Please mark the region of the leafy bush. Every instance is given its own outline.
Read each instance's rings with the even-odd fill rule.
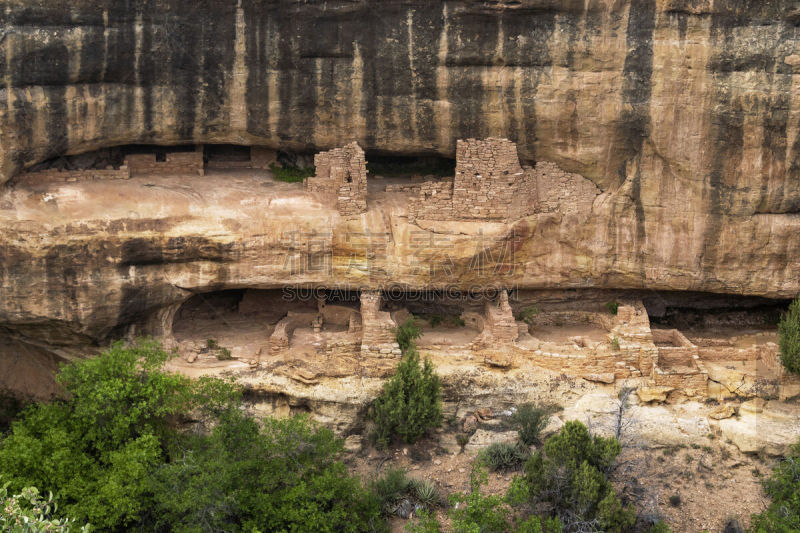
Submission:
[[[761,514],[753,515],[751,529],[756,533],[786,533],[800,531],[800,441],[792,449],[789,455],[775,466],[771,476],[763,482],[765,492],[772,499],[769,507]]]
[[[421,366],[419,354],[414,347],[407,349],[393,376],[384,384],[383,391],[373,404],[374,412],[373,418],[377,425],[376,436],[379,444],[386,446],[393,436],[400,436],[406,443],[413,444],[431,428],[441,426],[442,418],[442,411],[440,395],[440,381],[428,359]]]
[[[619,338],[615,336],[612,340],[611,342],[611,346],[613,350],[618,351],[620,350],[620,345]]]
[[[401,325],[395,329],[396,339],[402,351],[405,352],[414,346],[416,339],[420,337],[422,333],[421,329],[413,318],[409,318]]]
[[[421,510],[416,516],[414,520],[408,523],[405,529],[406,533],[440,533],[441,529],[435,515],[432,511],[425,510]]]
[[[451,496],[451,502],[455,507],[450,513],[454,533],[471,533],[475,532],[488,533],[504,533],[509,530],[510,524],[507,518],[509,511],[502,496],[494,495],[483,495],[480,488],[487,483],[487,473],[480,463],[476,462],[473,466],[470,477],[470,492],[466,494],[457,493]]]
[[[512,484],[509,494],[505,498],[497,495],[483,495],[480,488],[487,483],[487,472],[480,461],[476,461],[473,465],[470,477],[470,492],[466,494],[457,493],[451,496],[451,501],[454,505],[449,515],[454,533],[503,533],[507,532],[524,533],[562,533],[561,523],[558,518],[541,518],[537,516],[521,517],[512,513],[509,502],[517,497],[510,494],[519,488],[519,483]]]
[[[436,486],[432,481],[408,478],[405,471],[401,469],[389,469],[383,476],[371,482],[369,486],[370,491],[375,495],[380,504],[382,512],[386,515],[395,515],[399,505],[405,500],[412,500],[426,509],[432,509],[442,503],[442,498]]]
[[[105,530],[135,524],[151,506],[152,501],[147,484],[154,471],[165,461],[164,446],[174,436],[173,423],[181,414],[200,407],[209,411],[229,405],[237,395],[232,388],[216,380],[203,380],[194,385],[188,378],[162,372],[160,368],[169,356],[154,342],[144,342],[129,349],[118,343],[100,357],[80,361],[63,367],[56,379],[68,398],[47,404],[35,404],[26,409],[0,447],[0,470],[8,476],[13,490],[32,485],[54,492],[67,514]]]
[[[615,301],[610,301],[605,304],[606,307],[612,315],[617,315],[619,306],[619,303]]]
[[[645,533],[673,533],[672,528],[666,523],[660,520],[654,524],[647,529]]]
[[[547,425],[552,415],[558,409],[554,406],[550,405],[538,406],[532,403],[525,403],[518,406],[516,411],[511,417],[511,423],[517,431],[521,442],[529,446],[536,444],[539,440],[541,432]]]
[[[502,442],[500,443],[493,443],[481,452],[481,456],[487,467],[493,471],[506,471],[519,469],[525,462],[529,456],[530,452],[525,444]]]
[[[534,508],[547,508],[551,516],[557,516],[567,531],[576,530],[597,522],[602,530],[610,533],[629,531],[635,520],[634,511],[622,505],[607,477],[615,459],[621,450],[619,442],[613,438],[592,437],[584,425],[575,420],[566,423],[560,432],[547,440],[542,450],[535,452],[525,465],[525,474],[521,481],[522,487],[518,492],[527,494],[530,506]]]
[[[26,487],[18,494],[8,495],[8,483],[0,488],[0,530],[7,533],[36,533],[45,531],[56,533],[67,533],[71,531],[90,532],[89,524],[76,528],[74,520],[56,518],[57,506],[54,501],[51,492],[47,499],[43,499],[35,487]]]
[[[273,175],[274,179],[285,182],[292,183],[301,182],[305,179],[315,175],[315,168],[313,167],[302,168],[295,166],[282,166],[271,162],[270,167],[269,167]]]
[[[529,325],[533,325],[535,321],[535,316],[537,315],[542,311],[536,306],[529,306],[522,309],[517,315],[514,319],[523,321]]]
[[[172,450],[172,460],[157,471],[152,482],[154,489],[154,530],[179,529],[189,531],[287,531],[356,532],[385,531],[385,524],[380,515],[380,503],[377,497],[362,487],[358,480],[349,476],[346,467],[338,458],[342,450],[342,444],[331,431],[317,426],[304,416],[265,421],[263,428],[254,420],[246,417],[237,409],[223,415],[209,437],[186,435],[184,441]]]
[[[221,379],[208,378],[195,381],[160,370],[169,356],[151,341],[128,348],[118,343],[99,357],[65,365],[57,377],[67,399],[28,407],[0,445],[0,470],[7,476],[13,491],[33,485],[54,493],[66,514],[101,530],[194,531],[384,531],[378,500],[347,474],[344,464],[338,460],[343,445],[330,431],[319,428],[303,417],[265,421],[263,427],[240,412],[240,391]],[[189,412],[215,427],[210,434],[179,431],[179,421]]]
[[[388,515],[393,514],[398,503],[410,493],[412,486],[412,482],[407,476],[405,470],[401,469],[389,469],[382,477],[378,478],[370,483],[370,489],[375,495],[380,503],[383,512]]]
[[[788,312],[783,315],[778,325],[780,340],[781,361],[784,367],[790,372],[796,374],[800,374],[800,296],[790,304]]]

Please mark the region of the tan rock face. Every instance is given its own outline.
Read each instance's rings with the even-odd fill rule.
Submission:
[[[800,294],[800,132],[797,19],[787,2],[688,2],[681,0],[558,2],[531,0],[513,3],[455,2],[355,2],[325,10],[315,4],[291,2],[190,3],[185,0],[132,1],[123,6],[56,0],[36,7],[20,0],[0,0],[8,31],[0,39],[0,263],[0,327],[10,335],[52,347],[84,346],[127,333],[165,333],[176,310],[192,293],[238,288],[273,288],[319,285],[374,289],[396,284],[411,288],[454,286],[462,290],[493,286],[558,289],[595,288],[703,291],[787,298]],[[473,200],[485,209],[466,223],[456,215],[473,190],[452,194],[450,220],[409,216],[409,199],[398,192],[365,192],[360,171],[352,190],[339,183],[336,198],[359,200],[349,211],[305,193],[299,185],[277,184],[260,172],[120,177],[116,170],[35,178],[18,172],[52,156],[128,144],[235,143],[296,150],[334,149],[355,140],[369,153],[456,155],[457,139],[504,137],[516,143],[521,159],[539,174],[535,212],[518,208],[519,218],[508,220],[498,214],[498,202],[481,196]],[[424,182],[416,192],[438,193],[446,187]],[[514,203],[525,190],[502,199]]]

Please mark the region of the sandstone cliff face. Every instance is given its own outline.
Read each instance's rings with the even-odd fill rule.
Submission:
[[[23,167],[52,156],[127,143],[234,142],[320,150],[356,140],[362,147],[400,153],[454,153],[457,138],[503,136],[518,143],[523,158],[549,160],[591,178],[603,190],[631,182],[633,200],[639,209],[656,206],[682,186],[706,213],[790,213],[799,211],[797,81],[793,75],[800,66],[797,32],[798,6],[792,1],[747,2],[732,0],[619,0],[565,1],[543,0],[426,2],[333,1],[171,0],[113,2],[1,0],[5,23],[2,35],[0,182]]]
[[[396,280],[411,286],[506,284],[525,287],[652,288],[793,297],[800,291],[800,76],[800,8],[792,1],[748,2],[731,0],[457,1],[445,2],[178,0],[114,2],[0,0],[4,24],[0,37],[0,183],[47,157],[124,144],[237,143],[317,151],[356,141],[369,152],[454,155],[457,138],[501,136],[517,142],[522,159],[551,162],[592,182],[599,192],[588,210],[545,214],[511,225],[467,227],[463,224],[409,225],[391,201],[350,222],[304,199],[258,198],[257,190],[226,181],[118,187],[114,182],[46,188],[27,187],[24,174],[0,199],[0,322],[20,335],[60,344],[100,340],[121,326],[149,319],[186,299],[190,291],[316,283],[377,287]],[[288,273],[288,250],[309,261],[306,235],[322,235],[333,270]],[[440,251],[410,246],[417,230],[451,237],[455,272],[428,269]],[[519,246],[514,276],[498,278],[494,269],[475,273],[474,257],[509,245]],[[391,236],[368,251],[349,236],[368,232]],[[300,230],[301,246],[284,236]],[[370,261],[370,275],[357,267]]]

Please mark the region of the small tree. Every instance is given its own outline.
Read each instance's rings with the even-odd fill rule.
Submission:
[[[769,507],[760,514],[752,516],[752,525],[751,530],[755,533],[786,533],[800,531],[800,441],[793,446],[789,455],[775,466],[771,477],[764,482],[764,491],[772,499]]]
[[[518,406],[517,410],[511,417],[511,422],[517,431],[520,441],[526,445],[533,445],[537,443],[541,432],[548,424],[553,413],[557,410],[557,406],[549,405],[538,406],[532,403],[525,403]]]
[[[542,449],[531,456],[525,467],[525,475],[522,479],[532,508],[546,508],[549,515],[559,518],[566,531],[590,531],[601,530],[609,533],[629,531],[635,521],[635,514],[631,508],[623,506],[607,476],[621,448],[619,442],[613,438],[592,437],[585,425],[575,421],[566,422],[561,432],[549,438]]]
[[[422,333],[421,329],[417,324],[413,317],[407,319],[402,325],[398,326],[395,330],[396,339],[401,349],[404,353],[415,345],[416,339],[420,337]]]
[[[790,304],[788,312],[782,316],[778,326],[780,338],[781,361],[785,368],[790,372],[796,374],[800,374],[800,296]]]
[[[381,394],[374,402],[374,420],[377,425],[377,440],[382,445],[386,446],[394,435],[400,436],[404,441],[410,444],[415,442],[430,428],[439,426],[442,421],[442,411],[440,395],[440,381],[431,363],[427,358],[421,365],[419,355],[413,344],[406,352],[395,373],[386,383]]]

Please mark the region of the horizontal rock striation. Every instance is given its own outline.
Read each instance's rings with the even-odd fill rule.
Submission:
[[[123,333],[134,324],[156,332],[159,320],[195,292],[248,287],[272,288],[309,284],[376,289],[395,282],[407,287],[482,287],[498,285],[531,288],[685,290],[789,298],[800,293],[800,11],[792,1],[746,2],[731,0],[452,1],[438,2],[204,0],[48,1],[0,0],[0,265],[0,325],[17,337],[60,346],[83,344]],[[540,213],[504,223],[409,220],[407,210],[383,198],[347,221],[332,206],[315,203],[297,187],[214,175],[139,177],[116,181],[113,170],[92,172],[91,181],[69,176],[39,181],[19,172],[49,158],[119,145],[229,143],[298,151],[321,151],[356,142],[368,153],[455,156],[457,139],[503,137],[516,143],[521,160],[551,179],[538,187]]]

